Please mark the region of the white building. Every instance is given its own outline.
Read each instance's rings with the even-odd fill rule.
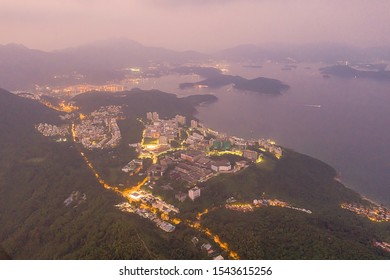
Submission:
[[[159,119],[159,114],[156,112],[151,113],[153,114],[153,119],[154,121],[158,121]]]
[[[223,160],[213,161],[211,164],[211,169],[216,172],[223,172],[230,171],[232,168],[230,162],[228,160],[222,159]]]
[[[188,195],[191,200],[193,201],[197,198],[200,197],[200,189],[199,187],[195,187],[193,188],[188,191]]]

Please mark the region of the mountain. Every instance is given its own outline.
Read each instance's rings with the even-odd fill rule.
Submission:
[[[11,259],[7,253],[6,253],[2,247],[0,247],[0,260],[9,260]]]
[[[0,45],[0,87],[12,90],[24,90],[33,88],[35,84],[44,85],[66,85],[79,83],[81,82],[102,84],[114,80],[122,79],[124,76],[121,70],[126,67],[147,66],[151,63],[156,64],[170,63],[171,64],[178,64],[206,59],[207,56],[193,51],[181,52],[173,51],[161,48],[147,47],[140,44],[134,41],[122,39],[117,39],[90,44],[78,47],[55,51],[56,52],[47,52],[29,49],[23,46],[14,44],[4,45]]]
[[[381,59],[386,60],[390,59],[389,47],[365,48],[361,48],[343,44],[329,43],[319,43],[317,44],[291,45],[283,44],[279,44],[259,46],[253,45],[241,45],[223,50],[214,54],[215,57],[228,59],[228,60],[234,61],[258,63],[269,59],[287,63],[296,61],[297,62],[316,62],[335,63],[339,61],[354,61],[356,62],[377,60]]]
[[[335,65],[331,66],[318,69],[324,74],[327,75],[331,75],[342,78],[360,78],[371,79],[379,81],[390,81],[390,71],[384,70],[367,71],[355,69],[347,65]]]
[[[124,68],[137,67],[158,66],[162,72],[172,66],[178,66],[188,63],[200,64],[213,60],[226,60],[232,62],[236,62],[252,64],[260,63],[266,60],[273,60],[288,64],[296,62],[322,62],[333,64],[339,61],[362,62],[367,62],[390,59],[389,48],[384,47],[368,48],[361,48],[340,44],[272,45],[259,46],[253,45],[242,45],[207,55],[194,51],[174,51],[162,48],[148,47],[134,41],[125,39],[111,39],[77,47],[49,52],[30,49],[21,45],[12,44],[6,45],[0,45],[0,87],[12,90],[27,90],[32,88],[36,85],[61,86],[83,83],[102,84],[124,79]]]
[[[126,39],[112,39],[114,40],[109,40],[97,42],[74,48],[67,49],[56,52],[56,53],[66,55],[75,60],[73,63],[77,64],[77,61],[82,61],[87,66],[92,66],[100,68],[118,69],[131,66],[145,66],[152,62],[157,64],[162,63],[180,64],[194,60],[195,61],[208,58],[206,55],[193,51],[178,52],[162,48],[152,47],[147,47],[135,41]]]
[[[32,50],[20,45],[11,44],[9,45],[0,45],[0,87],[11,89],[22,89],[31,87],[36,83],[44,84],[50,82],[51,78],[59,69],[59,65],[55,65],[58,59],[57,55],[37,50]]]

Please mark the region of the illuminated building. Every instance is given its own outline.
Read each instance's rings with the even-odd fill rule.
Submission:
[[[152,115],[153,115],[153,119],[154,121],[158,121],[159,119],[159,114],[157,112],[153,112]]]

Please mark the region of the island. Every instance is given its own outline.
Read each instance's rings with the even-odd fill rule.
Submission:
[[[186,67],[184,66],[173,69],[172,71],[181,74],[196,74],[206,79],[198,82],[190,83],[181,83],[178,88],[182,89],[195,87],[202,88],[218,88],[229,85],[233,85],[233,88],[243,91],[248,91],[265,94],[280,94],[284,91],[289,89],[289,86],[276,79],[272,79],[268,78],[260,77],[253,79],[247,79],[240,76],[227,75],[222,73],[219,69],[210,67]]]

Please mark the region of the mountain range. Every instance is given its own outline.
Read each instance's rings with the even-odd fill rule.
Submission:
[[[100,84],[124,78],[123,68],[155,65],[162,67],[162,65],[179,66],[186,63],[203,63],[212,60],[221,60],[254,64],[263,62],[265,60],[273,60],[288,63],[300,61],[321,62],[332,64],[338,61],[353,61],[360,62],[384,60],[390,60],[390,52],[389,47],[361,48],[338,44],[312,44],[296,46],[290,45],[271,45],[265,46],[243,45],[208,54],[192,51],[176,51],[154,47],[148,47],[134,41],[125,39],[114,39],[116,40],[103,41],[78,47],[48,52],[30,49],[22,45],[12,44],[0,45],[0,87],[10,90],[25,90],[33,88],[35,84],[44,85],[68,85],[82,82]]]

